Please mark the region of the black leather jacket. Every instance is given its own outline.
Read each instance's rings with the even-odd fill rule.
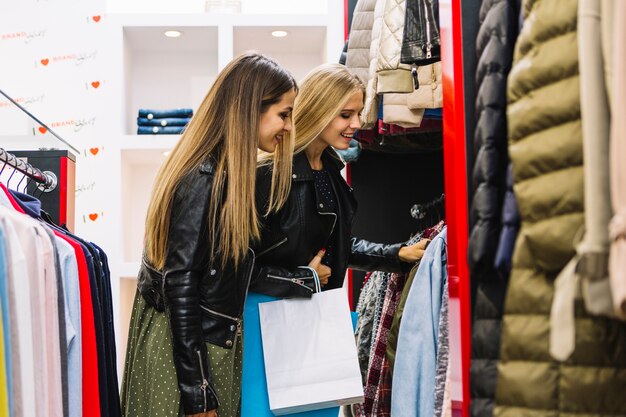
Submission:
[[[287,203],[279,212],[265,218],[261,241],[255,245],[256,260],[250,291],[280,297],[310,297],[315,290],[313,273],[305,267],[321,248],[325,247],[332,232],[334,238],[332,255],[330,263],[332,274],[324,289],[338,288],[342,286],[347,267],[369,271],[380,270],[391,272],[408,271],[412,265],[401,262],[398,256],[402,243],[391,245],[373,243],[351,236],[352,223],[357,206],[352,190],[340,174],[343,164],[333,150],[327,147],[322,156],[323,165],[330,177],[330,183],[334,190],[337,202],[337,214],[326,212],[323,200],[316,189],[312,170],[304,152],[294,155],[292,188]],[[271,170],[267,167],[260,167],[257,174],[257,206],[261,211],[266,207],[271,181]]]
[[[210,246],[207,227],[207,217],[216,161],[210,158],[184,178],[175,193],[171,214],[165,266],[162,271],[155,270],[145,259],[138,275],[138,289],[149,304],[158,310],[166,312],[171,327],[174,359],[183,407],[185,414],[194,414],[217,408],[219,404],[208,365],[208,356],[205,342],[226,348],[233,348],[236,336],[240,333],[244,305],[254,263],[254,254],[251,250],[237,270],[231,265],[221,269],[219,259],[214,261],[215,265],[210,265]]]
[[[440,60],[439,2],[438,0],[406,0],[405,23],[401,53],[401,62],[407,64],[426,65]]]

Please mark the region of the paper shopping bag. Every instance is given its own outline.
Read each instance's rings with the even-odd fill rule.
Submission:
[[[311,299],[288,299],[259,304],[263,351],[270,408],[275,415],[282,415],[363,402],[363,391],[351,318],[345,290],[341,288],[314,294]]]

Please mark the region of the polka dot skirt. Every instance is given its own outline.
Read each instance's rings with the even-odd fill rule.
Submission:
[[[135,298],[131,320],[121,395],[122,417],[184,417],[173,359],[171,334],[165,314],[156,310],[147,304],[138,291]],[[213,382],[220,401],[219,417],[240,417],[240,409],[243,348],[242,337],[237,337],[234,349],[227,349],[207,343],[207,347]]]

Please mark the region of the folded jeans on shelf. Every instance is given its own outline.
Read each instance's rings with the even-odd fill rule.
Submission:
[[[192,118],[157,118],[149,119],[145,117],[137,117],[137,126],[160,126],[164,127],[167,126],[186,126]]]
[[[139,109],[138,114],[139,117],[144,117],[149,119],[162,118],[183,118],[192,117],[193,113],[193,109],[187,108],[178,108],[176,109],[167,109],[163,110],[149,109]]]
[[[138,126],[137,133],[138,135],[159,134],[182,134],[184,130],[184,127],[176,126],[169,126],[165,127],[155,126]]]

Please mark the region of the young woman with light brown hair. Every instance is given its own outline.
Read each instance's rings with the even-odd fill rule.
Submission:
[[[270,212],[279,209],[286,200],[290,182],[293,147],[291,113],[297,89],[295,81],[289,73],[269,58],[252,53],[237,57],[221,71],[181,138],[158,173],[147,214],[144,253],[132,315],[122,390],[122,414],[129,417],[174,416],[234,417],[239,415],[241,391],[242,329],[243,306],[251,276],[255,254],[249,246],[261,236],[254,196],[258,148],[273,155],[274,173],[268,195]]]

